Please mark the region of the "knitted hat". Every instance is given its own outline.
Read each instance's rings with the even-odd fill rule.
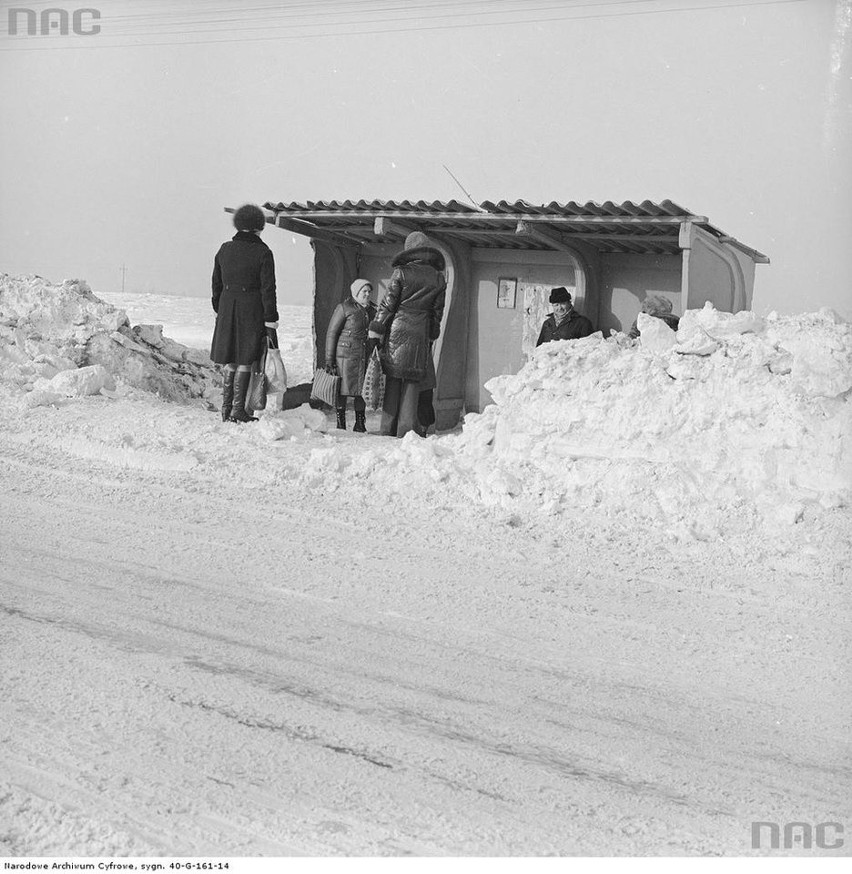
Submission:
[[[405,250],[427,247],[433,247],[434,245],[431,239],[425,234],[419,231],[415,231],[408,234],[405,240],[404,247]]]
[[[372,283],[367,280],[362,278],[358,278],[353,281],[350,286],[351,295],[353,296],[360,292],[365,286],[371,290],[372,290]]]
[[[265,226],[266,221],[264,214],[260,208],[253,204],[245,204],[237,209],[233,215],[233,223],[235,228],[239,231],[247,231],[262,230]]]
[[[661,315],[671,313],[673,308],[672,301],[662,295],[657,294],[653,294],[647,296],[643,302],[641,308],[642,312],[651,315]]]
[[[550,303],[571,303],[571,296],[566,287],[560,286],[552,289],[550,293],[549,300]]]

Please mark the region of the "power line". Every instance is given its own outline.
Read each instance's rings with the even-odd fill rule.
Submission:
[[[370,24],[404,22],[408,19],[419,21],[440,18],[462,18],[493,15],[505,15],[553,10],[565,6],[565,0],[552,0],[546,5],[531,6],[528,2],[516,8],[462,11],[459,7],[486,3],[507,2],[518,4],[522,0],[463,0],[455,3],[409,4],[378,8],[347,11],[341,10],[318,12],[281,14],[282,10],[276,8],[274,16],[264,18],[248,16],[225,18],[211,18],[194,22],[186,21],[165,20],[158,22],[150,21],[147,26],[160,27],[176,26],[180,29],[174,31],[132,32],[111,30],[106,36],[161,36],[170,34],[231,33],[237,31],[278,29],[282,27],[301,28],[317,27],[319,22],[314,21],[301,24],[289,23],[294,19],[315,19],[321,16],[333,15],[339,17],[360,17],[397,12],[403,13],[396,17],[372,19],[363,23]],[[596,0],[595,1],[572,4],[569,9],[603,6],[620,6],[654,2],[654,0]],[[199,29],[204,25],[233,25],[252,21],[260,23],[256,26],[219,28],[211,30]],[[435,11],[447,7],[452,8],[453,13],[439,12],[435,15],[411,14],[415,10]],[[331,22],[331,26],[350,26],[354,21]],[[111,16],[108,23],[113,24],[117,19]],[[28,39],[40,39],[38,35]],[[293,4],[300,7],[305,4]]]
[[[110,14],[108,22],[145,21],[161,17],[163,24],[174,23],[176,18],[190,19],[185,23],[191,23],[198,16],[202,16],[201,24],[209,23],[251,20],[264,20],[261,16],[265,13],[279,14],[296,9],[310,9],[310,17],[346,14],[366,14],[417,9],[436,9],[442,7],[480,6],[485,4],[512,3],[523,3],[525,0],[449,0],[422,4],[410,3],[394,6],[381,6],[376,4],[398,2],[401,0],[345,0],[335,4],[340,8],[317,11],[317,2],[278,3],[274,5],[238,7],[235,11],[233,7],[205,10],[195,7],[180,11],[174,10],[174,4],[165,12],[150,11],[138,14]],[[551,0],[555,5],[568,5],[572,8],[587,5],[630,5],[637,2],[649,3],[656,0],[610,0],[606,3],[572,3],[568,0]],[[239,13],[239,18],[214,19],[212,15],[233,15]],[[247,13],[258,12],[262,15],[254,17]],[[41,0],[41,2],[53,4],[55,0]],[[375,9],[364,9],[371,4]],[[296,12],[294,17],[305,17]]]
[[[544,11],[561,7],[571,10],[600,6],[632,6],[638,3],[647,4],[658,0],[598,0],[594,2],[576,2],[566,6],[566,0],[550,0],[549,5],[531,7],[528,1],[520,0],[457,0],[457,2],[409,3],[393,6],[375,7],[376,0],[351,0],[334,10],[316,11],[315,5],[302,3],[280,4],[275,7],[249,7],[242,11],[271,11],[271,15],[263,17],[242,14],[238,17],[218,18],[210,17],[211,13],[200,13],[207,17],[199,20],[181,20],[194,13],[178,13],[177,17],[168,16],[159,21],[153,20],[158,16],[111,16],[103,21],[110,25],[140,18],[146,22],[146,26],[157,27],[175,26],[182,28],[177,33],[200,33],[199,27],[208,24],[230,24],[252,22],[260,22],[263,29],[279,26],[273,22],[302,18],[316,19],[322,16],[366,16],[397,12],[403,13],[400,17],[373,20],[365,23],[380,23],[392,21],[403,21],[407,18],[418,20],[426,18],[455,18],[485,15],[515,14],[533,11]],[[500,3],[520,4],[519,8],[495,8],[483,10],[461,10],[465,6],[495,5]],[[439,13],[435,16],[410,14],[417,10],[435,11],[448,7],[452,9],[452,13]],[[163,31],[147,33],[140,31],[135,36],[153,36],[166,35]],[[233,10],[213,10],[212,15],[227,14],[233,15]],[[307,6],[313,11],[307,13],[289,11]],[[113,32],[105,36],[125,36],[130,34],[123,32]],[[316,26],[316,23],[289,26],[299,27]],[[340,26],[347,26],[353,22],[339,22]],[[242,30],[259,28],[236,28]],[[363,8],[372,4],[373,8]],[[227,28],[229,33],[235,28]],[[39,39],[37,35],[29,39]]]
[[[551,10],[564,5],[564,0],[556,0],[556,7],[553,2],[543,6],[530,6],[528,2],[520,8],[471,11],[458,11],[459,3],[442,3],[422,5],[408,5],[392,7],[381,10],[364,10],[342,13],[336,12],[313,13],[309,15],[299,14],[279,17],[289,19],[296,18],[315,17],[319,15],[341,15],[362,16],[387,12],[402,11],[404,15],[396,17],[372,19],[364,24],[403,23],[408,19],[420,21],[445,18],[468,18],[490,15],[508,15]],[[202,21],[189,27],[177,30],[134,34],[137,36],[158,36],[209,33],[228,33],[260,30],[267,31],[282,28],[310,28],[318,26],[316,22],[275,24],[267,21],[257,26],[219,28],[211,30],[202,30],[199,26],[205,24],[230,24],[244,22],[243,17]],[[569,9],[576,9],[605,6],[634,5],[638,3],[656,2],[654,0],[595,0],[595,2],[584,2],[571,5]],[[448,6],[454,9],[453,13],[439,13],[435,15],[409,15],[410,11],[420,9],[433,10]],[[356,22],[342,21],[332,23],[331,26],[347,27]],[[134,36],[128,32],[114,32],[108,36]],[[478,6],[484,0],[473,0]],[[163,27],[175,22],[162,22]],[[508,0],[516,3],[520,0]]]
[[[280,35],[259,37],[241,37],[230,39],[179,40],[141,43],[135,42],[107,45],[99,41],[87,41],[83,44],[12,48],[0,48],[0,53],[6,52],[74,50],[82,48],[95,49],[203,45],[211,45],[240,42],[244,43],[371,35],[494,27],[578,20],[595,20],[648,15],[669,14],[739,8],[751,8],[792,4],[806,2],[806,0],[751,0],[751,2],[738,2],[698,6],[682,6],[668,9],[625,11],[609,14],[555,16],[517,19],[512,21],[492,22],[455,23],[367,30],[353,30],[307,34]],[[404,19],[389,19],[389,21],[404,21]],[[351,22],[337,26],[352,26]],[[144,36],[161,34],[139,34]],[[191,33],[198,31],[185,31]]]

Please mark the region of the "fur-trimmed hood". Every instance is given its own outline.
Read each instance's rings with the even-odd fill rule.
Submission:
[[[419,247],[400,252],[392,261],[392,267],[403,267],[413,262],[422,262],[431,266],[438,272],[445,270],[445,261],[443,255],[436,249],[429,247]]]

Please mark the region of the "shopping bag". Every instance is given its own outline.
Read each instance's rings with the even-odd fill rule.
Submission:
[[[267,352],[265,367],[265,372],[267,383],[267,393],[282,393],[287,391],[287,373],[279,349],[270,347]]]
[[[367,408],[374,411],[382,408],[384,398],[386,378],[382,368],[378,349],[374,349],[372,354],[367,364],[362,390],[362,394]]]
[[[332,407],[336,407],[337,402],[339,395],[341,380],[340,376],[330,374],[322,368],[317,368],[312,385],[311,398],[317,398]]]
[[[268,343],[263,343],[260,358],[253,363],[246,397],[245,408],[248,413],[265,409],[267,401],[267,379],[265,371],[268,347]]]

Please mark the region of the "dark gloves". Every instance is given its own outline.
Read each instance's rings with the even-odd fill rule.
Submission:
[[[366,342],[366,350],[368,359],[372,355],[373,351],[379,346],[381,341],[377,338],[368,338]]]
[[[325,368],[324,368],[327,373],[334,376],[339,376],[339,371],[337,365],[333,363],[326,363]]]
[[[277,333],[276,329],[267,326],[265,329],[266,337],[267,338],[269,347],[275,349],[279,348]]]

